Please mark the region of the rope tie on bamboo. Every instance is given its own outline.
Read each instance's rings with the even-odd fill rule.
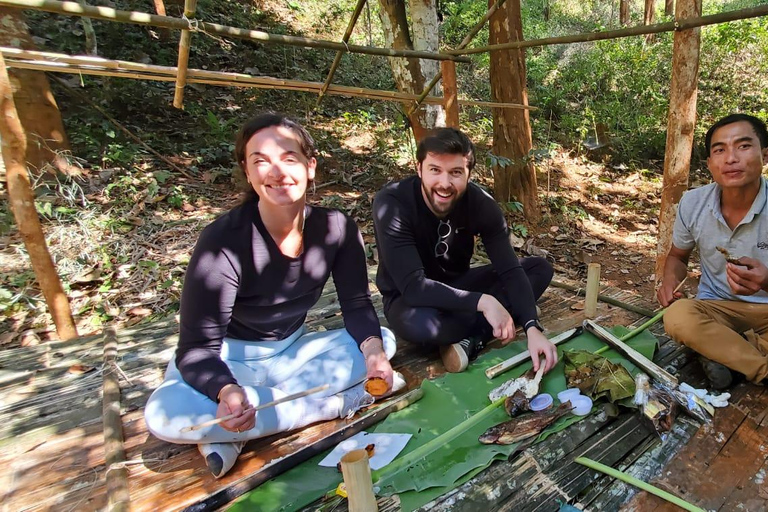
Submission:
[[[343,43],[347,51],[347,52],[351,52],[350,51],[349,47],[346,41],[342,40],[341,42]]]
[[[104,363],[99,373],[103,373],[107,371],[112,371],[117,370],[117,372],[129,385],[133,386],[133,384],[129,377],[124,372],[119,365],[116,360],[108,363]]]
[[[222,38],[209,33],[205,29],[203,25],[201,25],[201,21],[196,18],[189,19],[186,15],[187,14],[183,14],[181,19],[187,22],[188,26],[187,30],[194,32],[201,33],[217,41],[223,45],[230,48],[232,44]]]

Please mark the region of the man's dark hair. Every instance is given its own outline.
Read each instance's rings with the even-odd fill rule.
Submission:
[[[234,153],[239,171],[237,178],[242,182],[245,189],[245,201],[255,198],[256,193],[247,182],[246,157],[245,153],[247,144],[254,134],[263,129],[278,126],[288,128],[298,136],[302,153],[308,160],[315,156],[314,140],[304,127],[284,115],[270,112],[259,115],[247,121],[240,130],[236,138]]]
[[[475,155],[475,146],[467,136],[459,130],[452,128],[439,128],[432,131],[419,143],[416,154],[417,162],[421,165],[429,152],[440,155],[445,154],[460,154],[468,158],[468,167],[470,171],[474,168],[476,162]]]
[[[724,126],[738,122],[745,121],[751,125],[756,134],[760,144],[761,149],[768,147],[768,129],[763,121],[756,117],[746,114],[737,113],[729,115],[721,119],[711,126],[707,132],[705,138],[705,147],[707,156],[710,156],[712,137],[716,130]]]

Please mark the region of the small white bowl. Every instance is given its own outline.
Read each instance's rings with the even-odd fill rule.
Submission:
[[[558,400],[563,403],[569,400],[574,397],[581,396],[579,388],[569,388],[557,394]]]
[[[591,411],[593,405],[593,401],[587,396],[579,395],[580,396],[571,397],[570,401],[573,408],[571,412],[576,415],[581,416],[588,415]]]

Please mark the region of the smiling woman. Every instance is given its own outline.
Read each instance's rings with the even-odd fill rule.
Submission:
[[[148,428],[154,435],[169,442],[197,444],[211,472],[219,478],[233,466],[246,441],[330,419],[347,416],[374,401],[361,384],[366,377],[382,379],[390,391],[394,377],[389,361],[395,350],[394,334],[380,326],[370,299],[362,238],[355,222],[339,211],[306,205],[305,192],[315,173],[314,142],[306,130],[295,122],[273,113],[249,120],[237,136],[235,157],[252,190],[243,203],[209,225],[202,233],[191,258],[182,293],[179,345],[174,359],[169,364],[163,384],[152,395],[144,411]],[[306,334],[303,321],[333,275],[346,329]],[[253,407],[328,384],[323,392],[286,401],[255,413]],[[219,424],[198,425],[219,417]]]

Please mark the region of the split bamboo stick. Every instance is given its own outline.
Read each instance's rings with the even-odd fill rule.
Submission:
[[[176,81],[177,67],[152,65],[84,56],[72,56],[64,54],[23,50],[7,47],[0,47],[0,52],[8,59],[6,63],[8,67],[63,73],[85,74],[90,75],[161,81]],[[317,93],[323,85],[318,82],[279,79],[268,77],[258,77],[245,74],[194,69],[187,69],[187,83],[196,83],[220,86],[253,87],[267,89],[278,89]],[[399,92],[335,85],[330,85],[326,94],[406,103],[416,99],[417,95]],[[536,108],[516,104],[473,101],[459,99],[459,106],[467,105],[497,108],[523,108],[533,110]],[[425,103],[442,104],[443,98],[430,96],[425,99]]]
[[[193,30],[220,36],[246,40],[267,44],[275,44],[332,50],[392,57],[416,58],[434,60],[454,60],[458,62],[471,62],[468,58],[449,54],[405,49],[401,50],[357,45],[347,45],[337,42],[294,36],[273,34],[257,30],[252,30],[195,20],[193,25],[192,20],[158,15],[143,12],[125,11],[99,6],[83,6],[73,1],[41,0],[0,0],[0,6],[43,11],[66,15],[81,16],[108,21],[182,30]]]
[[[445,50],[445,53],[456,55],[465,55],[490,52],[496,50],[546,46],[551,45],[587,42],[675,31],[763,16],[768,15],[768,3],[759,6],[731,11],[712,15],[691,17],[686,19],[672,22],[667,22],[651,25],[646,25],[608,31],[597,32],[513,42],[468,49]]]
[[[338,51],[335,57],[326,79],[321,89],[317,100],[316,107],[319,106],[325,94],[333,79],[334,75],[344,53],[343,51]],[[364,6],[365,6],[367,0],[358,0],[343,37],[342,40],[345,45],[348,42]]]
[[[365,449],[354,450],[344,455],[341,459],[341,468],[348,498],[349,512],[378,512],[378,506],[373,491],[371,473],[368,456],[366,450]]]
[[[105,478],[107,487],[108,505],[109,512],[119,512],[128,511],[130,498],[127,480],[129,471],[122,465],[125,461],[124,440],[121,416],[119,377],[116,362],[118,352],[116,331],[109,327],[104,333],[103,380],[103,418],[105,461],[107,469]]]
[[[173,104],[175,108],[183,109],[184,88],[186,84],[187,72],[190,49],[191,38],[192,34],[190,30],[182,30],[180,38],[176,83]],[[197,0],[185,0],[184,17],[188,19],[194,19],[196,11],[196,6]]]
[[[13,98],[13,94],[4,59],[0,54],[0,138],[2,146],[2,156],[6,170],[6,183],[9,203],[28,254],[36,277],[57,330],[57,334],[61,340],[68,340],[78,336],[68,299],[64,291],[48,248],[39,218],[35,208],[35,201],[26,165],[26,136],[17,113]]]
[[[599,263],[589,263],[588,266],[587,281],[585,297],[585,307],[584,309],[585,317],[591,319],[595,318],[597,311],[597,306],[600,283],[600,278],[601,268]]]

